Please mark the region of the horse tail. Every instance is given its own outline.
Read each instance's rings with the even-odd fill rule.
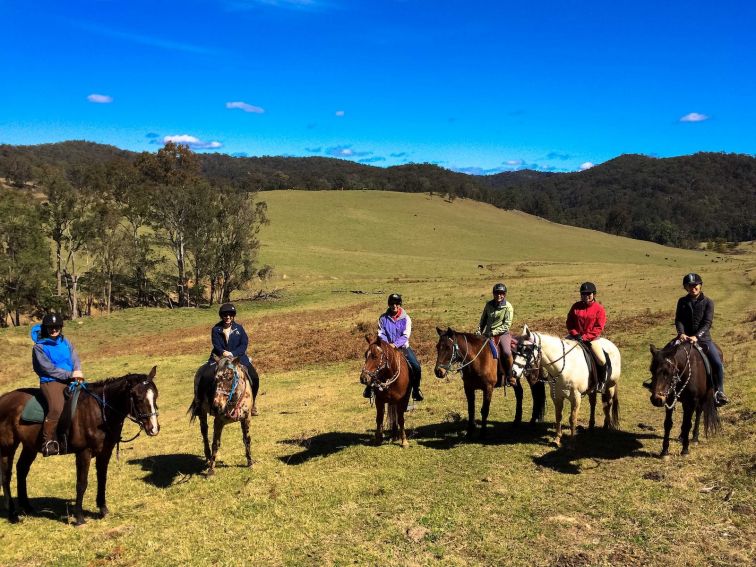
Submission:
[[[190,417],[190,424],[193,423],[196,418],[198,414],[198,408],[199,404],[197,400],[193,400],[189,407],[187,411],[187,414],[191,414]]]
[[[545,384],[543,381],[539,381],[532,385],[532,391],[534,408],[533,415],[539,422],[545,420],[546,397]]]
[[[707,393],[707,398],[704,404],[704,426],[705,436],[708,437],[717,435],[720,431],[721,427],[721,421],[718,413],[718,409],[714,400],[714,389],[709,389]]]
[[[617,386],[615,384],[614,389],[615,387],[614,393],[612,397],[612,404],[610,422],[610,429],[619,429],[620,423],[620,408],[618,392]]]

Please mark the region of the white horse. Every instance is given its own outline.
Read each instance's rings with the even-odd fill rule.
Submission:
[[[576,341],[539,333],[533,332],[525,325],[521,336],[517,337],[517,347],[513,349],[514,359],[513,372],[518,378],[525,373],[532,385],[540,379],[548,381],[555,410],[556,433],[555,444],[561,446],[562,425],[561,425],[564,400],[569,399],[571,405],[570,422],[571,434],[574,439],[581,396],[588,392],[591,407],[589,427],[593,428],[595,424],[595,411],[597,392],[594,387],[589,391],[589,370],[583,350]],[[611,368],[602,395],[602,403],[605,416],[604,429],[617,429],[619,425],[619,402],[617,388],[617,383],[621,373],[621,359],[619,351],[612,342],[604,338],[594,340],[608,356]]]

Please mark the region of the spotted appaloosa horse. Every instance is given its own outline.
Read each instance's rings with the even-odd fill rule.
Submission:
[[[513,373],[517,376],[526,375],[531,384],[540,380],[548,381],[555,410],[556,436],[554,441],[557,446],[561,446],[562,427],[561,423],[564,401],[569,400],[571,405],[570,420],[571,435],[573,439],[576,431],[578,413],[582,394],[588,393],[591,407],[589,429],[595,426],[596,389],[590,387],[590,371],[583,350],[576,341],[531,331],[525,324],[522,335],[515,337],[515,341]],[[596,339],[609,358],[611,366],[611,375],[607,379],[602,397],[602,403],[605,416],[604,428],[616,429],[619,425],[619,414],[618,381],[621,374],[621,359],[619,351],[612,342],[604,338]]]
[[[371,335],[365,335],[368,345],[365,355],[365,361],[360,374],[360,383],[371,387],[374,394],[376,411],[376,425],[375,442],[380,445],[383,440],[383,427],[385,407],[388,403],[389,426],[392,432],[392,440],[399,440],[402,447],[409,446],[404,425],[404,415],[407,409],[411,390],[410,385],[410,371],[408,363],[399,350],[389,343]]]
[[[214,363],[203,364],[195,373],[194,388],[194,399],[187,412],[191,414],[190,422],[199,417],[205,457],[208,465],[207,475],[212,476],[215,472],[217,457],[221,444],[222,431],[226,424],[240,421],[248,468],[254,466],[251,454],[250,420],[252,404],[252,386],[245,366],[238,357],[230,358],[213,355]],[[214,418],[212,448],[209,444],[207,414],[212,414]]]
[[[79,397],[78,406],[69,430],[67,452],[76,454],[77,484],[74,511],[76,526],[85,523],[82,509],[83,499],[88,483],[88,475],[91,459],[95,457],[97,474],[97,502],[102,518],[108,514],[106,502],[106,486],[108,467],[113,449],[120,441],[124,420],[128,418],[136,423],[150,436],[158,435],[159,429],[157,405],[158,389],[154,382],[156,371],[154,366],[149,374],[129,374],[123,377],[85,384]],[[5,500],[10,521],[16,523],[19,519],[10,491],[12,464],[16,450],[20,443],[22,450],[17,465],[17,484],[19,507],[28,514],[34,512],[27,496],[27,475],[42,445],[42,423],[26,423],[20,418],[26,404],[39,390],[29,388],[9,392],[0,397],[0,472]]]
[[[657,349],[654,345],[650,345],[650,351],[652,356],[650,369],[652,377],[651,388],[651,403],[656,407],[665,407],[666,411],[663,446],[660,456],[665,457],[669,455],[670,433],[673,423],[672,417],[677,401],[681,402],[683,409],[683,418],[681,427],[682,455],[689,455],[689,436],[693,414],[695,411],[695,424],[693,428],[693,443],[697,443],[700,417],[704,413],[705,436],[712,436],[719,432],[720,424],[718,412],[714,399],[714,390],[708,382],[702,353],[697,352],[689,342],[676,345],[669,345],[662,349]]]
[[[481,437],[486,436],[486,427],[492,396],[497,380],[497,362],[487,344],[488,339],[481,335],[457,332],[450,328],[445,331],[437,327],[439,340],[436,346],[437,358],[434,371],[437,378],[444,378],[453,368],[456,363],[461,374],[468,405],[468,437],[475,433],[475,390],[483,390],[483,400],[481,408]],[[531,423],[542,421],[545,404],[545,389],[542,383],[531,384],[531,392],[533,396],[533,406]],[[522,418],[523,389],[518,375],[514,388],[516,399],[516,409],[514,423],[519,424]]]

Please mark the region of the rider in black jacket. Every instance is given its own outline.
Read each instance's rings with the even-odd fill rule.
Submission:
[[[717,348],[714,344],[709,333],[714,317],[714,302],[702,293],[702,278],[697,273],[690,273],[683,277],[683,287],[689,292],[678,300],[675,317],[675,326],[678,333],[677,339],[683,342],[698,343],[708,347],[704,349],[711,363],[715,390],[715,403],[720,406],[730,402],[723,390],[724,371],[722,362]]]

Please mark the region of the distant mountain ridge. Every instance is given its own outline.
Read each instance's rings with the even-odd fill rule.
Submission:
[[[334,158],[314,157],[234,157],[222,154],[200,154],[203,173],[212,183],[262,191],[275,189],[338,190],[366,189],[408,192],[431,192],[454,198],[461,197],[474,199],[507,209],[518,209],[556,222],[678,246],[716,240],[743,241],[756,239],[756,157],[742,154],[699,153],[669,159],[630,154],[620,156],[585,171],[570,173],[550,173],[527,170],[510,171],[488,176],[477,176],[447,170],[433,164],[411,164],[382,168]],[[21,182],[39,179],[42,168],[103,165],[115,159],[133,160],[140,154],[111,146],[83,141],[66,142],[28,146],[0,145],[0,176]]]

